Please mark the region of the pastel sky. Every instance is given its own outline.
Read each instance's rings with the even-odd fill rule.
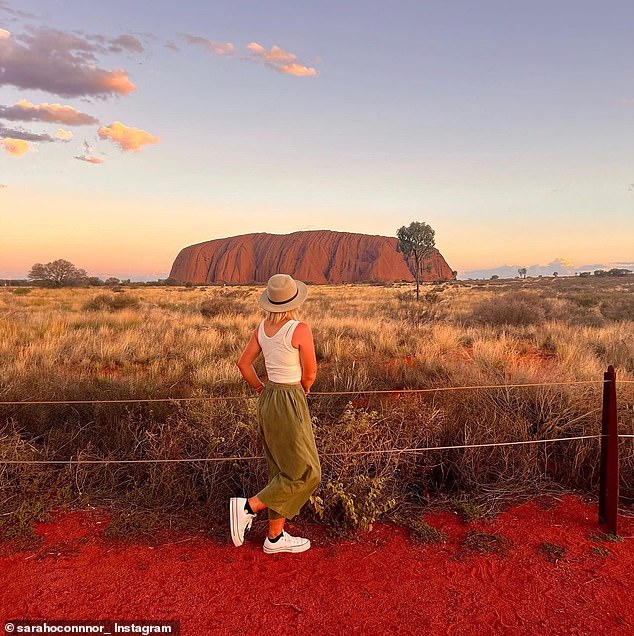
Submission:
[[[436,231],[436,243],[451,267],[461,273],[506,264],[533,265],[567,259],[573,266],[634,261],[634,4],[631,0],[594,2],[579,0],[411,0],[234,1],[108,0],[0,0],[0,278],[23,278],[34,263],[64,258],[94,275],[153,279],[166,277],[177,253],[185,246],[215,238],[253,232],[285,233],[308,229],[328,229],[394,236],[397,228],[414,220],[428,222]]]

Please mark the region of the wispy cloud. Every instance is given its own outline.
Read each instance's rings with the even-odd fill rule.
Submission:
[[[74,137],[73,132],[60,128],[59,128],[56,133],[57,138],[63,141],[68,141]]]
[[[254,61],[262,61],[266,67],[285,74],[308,77],[319,74],[315,68],[307,66],[299,59],[297,55],[274,45],[268,50],[257,42],[252,42],[246,46],[246,51],[242,53],[231,43],[223,43],[194,35],[181,33],[180,35],[187,43],[202,46],[212,54],[224,56],[234,56],[238,59]]]
[[[74,157],[75,159],[86,162],[92,164],[102,164],[103,160],[95,156],[89,155],[79,155]]]
[[[114,121],[110,126],[103,126],[98,129],[98,134],[101,139],[109,139],[119,145],[123,151],[130,151],[137,152],[144,146],[150,144],[154,144],[160,141],[159,137],[154,136],[145,130],[127,126],[118,121]]]
[[[104,98],[115,95],[125,95],[136,89],[124,69],[108,70],[98,67],[97,53],[103,52],[103,46],[80,36],[49,28],[27,27],[27,33],[0,39],[0,85],[11,85],[23,89],[42,90],[66,97],[94,96]]]
[[[27,12],[20,10],[14,9],[5,1],[0,1],[0,11],[8,14],[12,16],[23,18],[38,18],[35,14]]]
[[[0,106],[0,118],[15,121],[39,121],[64,124],[67,125],[76,125],[95,124],[99,123],[97,118],[84,113],[68,105],[54,104],[45,103],[36,105],[26,100],[20,100],[13,106]]]
[[[8,185],[6,184],[0,184],[0,189],[3,189],[8,187]]]
[[[32,150],[32,145],[27,141],[22,139],[8,138],[0,139],[0,144],[9,156],[18,157],[22,156],[29,151]]]
[[[144,49],[143,45],[139,39],[134,36],[128,34],[124,34],[110,39],[108,45],[108,50],[111,52],[120,52],[124,50],[131,52],[142,53]]]
[[[7,128],[0,124],[0,137],[16,139],[32,142],[54,142],[57,140],[47,133],[35,133],[19,128]]]
[[[218,55],[230,55],[235,53],[235,46],[231,43],[223,43],[208,39],[200,36],[196,36],[188,34],[180,34],[185,41],[190,44],[199,45],[206,49],[211,53]]]
[[[5,40],[10,38],[11,37],[11,33],[5,29],[1,28],[0,29],[0,40]]]
[[[296,55],[277,46],[273,45],[270,50],[255,42],[251,42],[247,47],[252,55],[263,60],[266,66],[282,73],[299,76],[313,76],[317,75],[317,70],[311,67],[305,66]]]

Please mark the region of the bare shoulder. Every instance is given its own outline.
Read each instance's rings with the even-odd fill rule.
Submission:
[[[303,344],[309,344],[312,340],[312,331],[310,327],[307,323],[299,321],[293,333],[292,342],[291,340],[293,346],[296,347]]]

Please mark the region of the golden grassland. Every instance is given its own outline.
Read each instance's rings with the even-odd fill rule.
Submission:
[[[406,522],[412,509],[448,503],[460,510],[493,510],[501,499],[560,489],[594,490],[598,477],[597,440],[400,454],[358,452],[577,436],[598,433],[603,371],[613,363],[621,380],[634,380],[634,275],[615,279],[572,278],[426,284],[417,303],[410,286],[311,286],[301,316],[313,327],[319,370],[313,392],[351,391],[588,381],[597,383],[414,394],[311,396],[309,401],[322,462],[322,483],[302,513],[342,534],[369,527],[379,517]],[[107,404],[0,405],[0,459],[137,459],[223,457],[261,454],[253,394],[242,380],[235,362],[262,315],[255,304],[262,287],[251,286],[213,287],[142,287],[0,290],[0,400],[9,401],[162,398],[239,396],[244,399],[176,402]],[[226,498],[256,491],[267,481],[264,460],[223,462],[167,464],[0,465],[0,532],[20,536],[53,505],[110,505],[117,512],[110,531],[118,535],[141,529],[151,534],[166,525],[197,524],[208,532],[222,531]],[[622,485],[625,504],[634,494],[634,443],[622,440]],[[621,431],[634,432],[634,384],[619,385]],[[255,367],[264,375],[262,360]]]

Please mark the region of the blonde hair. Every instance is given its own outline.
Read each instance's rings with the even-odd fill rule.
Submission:
[[[291,310],[279,312],[274,312],[266,311],[266,317],[265,319],[274,324],[288,319],[292,319],[294,320],[298,319],[299,310],[300,309],[296,308]]]

